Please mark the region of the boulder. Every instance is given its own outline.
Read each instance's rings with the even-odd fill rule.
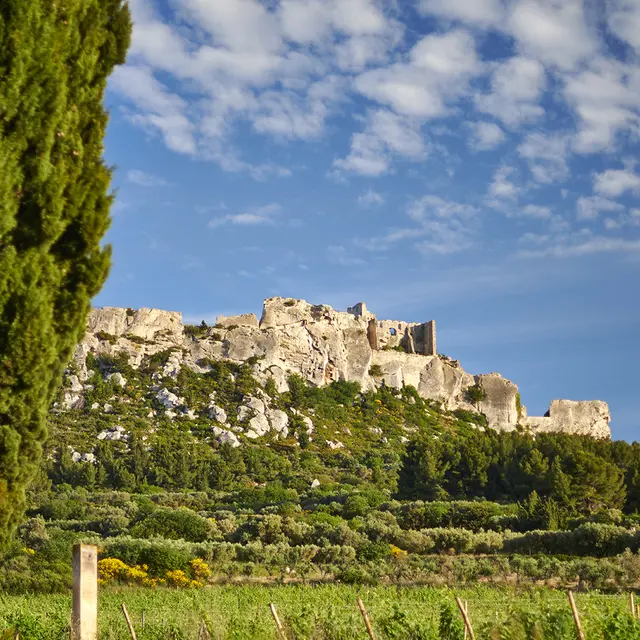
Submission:
[[[225,410],[214,403],[209,406],[208,411],[208,415],[213,419],[222,424],[227,422],[227,414]]]
[[[231,431],[216,426],[212,426],[212,431],[217,440],[221,444],[230,444],[234,448],[240,447],[241,444],[236,434]]]
[[[286,438],[288,434],[288,426],[289,418],[285,411],[270,409],[267,413],[267,417],[271,426],[271,428],[279,434]]]
[[[160,404],[166,408],[171,409],[184,405],[185,400],[182,398],[171,392],[167,388],[162,388],[157,392],[156,397]]]
[[[123,388],[127,385],[127,380],[121,373],[117,372],[111,374],[107,376],[107,380],[112,381],[119,386]]]

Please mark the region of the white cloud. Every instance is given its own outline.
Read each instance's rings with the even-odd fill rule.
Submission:
[[[637,52],[640,52],[640,2],[637,0],[608,0],[605,4],[609,29],[620,39],[635,48]]]
[[[507,178],[515,171],[512,167],[502,166],[495,173],[492,182],[489,187],[489,193],[490,197],[499,200],[507,199],[508,200],[516,200],[521,189]]]
[[[470,149],[477,151],[482,151],[494,149],[502,143],[506,137],[503,130],[496,124],[491,122],[482,121],[470,124],[472,134],[468,142]]]
[[[600,212],[613,212],[625,210],[624,209],[623,205],[601,196],[593,196],[589,197],[579,197],[576,204],[577,208],[577,217],[581,220],[588,220],[597,218]]]
[[[541,61],[546,65],[564,70],[572,70],[583,60],[594,54],[598,48],[598,43],[594,34],[587,26],[583,0],[516,0],[512,6],[508,24],[511,31],[523,51]]]
[[[444,200],[440,197],[428,195],[413,203],[409,209],[409,217],[420,224],[426,239],[420,242],[416,247],[423,253],[448,254],[458,252],[472,246],[476,226],[473,219],[477,211],[473,206]]]
[[[432,34],[422,38],[410,51],[410,63],[400,63],[387,67],[366,72],[357,78],[355,84],[357,90],[368,98],[389,106],[399,113],[410,116],[428,119],[444,115],[447,110],[447,102],[458,97],[467,91],[469,79],[480,72],[481,66],[476,55],[474,38],[464,30],[457,30],[444,34]]]
[[[321,0],[282,0],[279,11],[279,15],[285,36],[293,41],[306,44],[319,43],[330,37],[332,29],[331,16],[327,9],[326,1]]]
[[[594,191],[599,194],[606,197],[618,197],[622,195],[627,191],[640,192],[640,176],[630,169],[620,170],[614,170],[610,169],[594,176]]]
[[[276,202],[244,212],[219,216],[211,219],[208,224],[209,228],[216,228],[228,224],[242,226],[250,226],[270,224],[274,224],[274,218],[282,211],[282,207]]]
[[[197,147],[194,135],[194,129],[187,115],[187,103],[179,96],[170,92],[167,88],[155,79],[150,68],[136,66],[117,67],[110,78],[111,86],[135,105],[137,110],[127,116],[132,122],[152,132],[159,132],[168,148],[178,153],[195,154]]]
[[[473,244],[473,236],[477,229],[475,218],[478,210],[472,206],[445,200],[437,196],[428,195],[411,203],[407,212],[408,216],[417,226],[392,229],[385,234],[362,240],[357,240],[356,244],[371,251],[385,251],[406,240],[416,241],[415,248],[423,253],[449,254],[466,249]]]
[[[538,205],[532,204],[524,206],[521,210],[522,214],[528,217],[544,219],[548,219],[552,217],[552,213],[549,207]]]
[[[235,0],[231,3],[227,0],[180,0],[180,7],[214,37],[217,43],[231,52],[254,53],[261,55],[278,52],[283,46],[282,36],[276,16],[257,0]]]
[[[309,139],[316,138],[323,133],[325,119],[328,113],[328,108],[322,100],[312,101],[304,100],[292,92],[273,91],[265,93],[261,96],[259,111],[253,119],[253,125],[256,131],[291,138]]]
[[[164,179],[149,173],[139,170],[131,170],[127,172],[127,179],[130,183],[145,187],[156,187],[165,186],[168,184]]]
[[[565,258],[580,257],[605,253],[640,253],[640,240],[632,240],[621,238],[614,238],[603,236],[597,236],[588,231],[583,231],[565,235],[550,240],[549,246],[540,249],[522,250],[517,255],[526,258],[537,258],[548,257]]]
[[[429,14],[452,20],[456,20],[480,26],[489,26],[498,24],[503,18],[504,11],[500,0],[420,0],[418,7],[419,11],[424,14]]]
[[[566,136],[561,134],[546,135],[541,133],[530,133],[518,148],[519,155],[529,161],[529,165],[536,181],[542,183],[550,183],[565,180],[569,175],[566,159],[568,151],[568,140]]]
[[[384,109],[369,111],[366,129],[361,133],[357,133],[352,136],[350,153],[346,158],[334,161],[334,168],[367,176],[378,176],[390,171],[391,154],[396,154],[412,160],[417,160],[423,158],[426,152],[423,138],[420,129],[419,123],[414,119],[404,117]]]
[[[617,230],[627,226],[640,227],[640,209],[635,209],[626,214],[620,215],[616,218],[606,218],[604,221],[604,225],[607,230]]]
[[[368,263],[359,257],[355,256],[343,246],[339,245],[329,246],[327,250],[328,258],[330,262],[339,266],[348,267],[364,266]]]
[[[640,108],[640,74],[627,65],[613,59],[595,58],[586,70],[578,74],[566,77],[564,93],[566,100],[575,110],[578,117],[578,129],[573,146],[578,153],[590,153],[615,150],[617,135],[626,131],[636,135],[640,134],[640,118],[637,113]]]
[[[544,110],[538,103],[546,87],[546,74],[543,66],[536,60],[520,56],[516,56],[509,59],[498,66],[493,73],[491,79],[491,94],[476,94],[475,99],[476,106],[479,111],[488,113],[501,120],[505,125],[512,127],[538,119],[544,114]]]
[[[375,207],[384,205],[385,200],[383,196],[377,192],[371,189],[370,189],[358,197],[358,205],[365,207]]]

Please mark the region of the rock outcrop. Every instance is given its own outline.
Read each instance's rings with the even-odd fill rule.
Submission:
[[[521,417],[521,424],[533,431],[542,432],[564,432],[579,435],[588,435],[598,438],[610,438],[610,414],[608,404],[602,401],[584,401],[554,400],[544,417],[529,417],[525,415]]]
[[[573,402],[556,399],[545,417],[529,417],[519,405],[517,385],[495,373],[475,376],[464,371],[459,364],[435,353],[435,321],[421,324],[379,320],[361,302],[345,312],[339,312],[326,305],[313,305],[305,301],[275,297],[265,300],[261,320],[252,314],[218,318],[215,327],[198,327],[186,332],[180,313],[147,309],[133,310],[108,307],[92,311],[87,324],[87,333],[75,352],[77,377],[70,377],[71,385],[63,394],[65,406],[72,408],[82,404],[81,386],[92,375],[85,364],[88,353],[114,355],[125,352],[134,368],[147,356],[172,350],[160,374],[174,378],[183,366],[204,372],[203,361],[226,359],[239,363],[249,361],[256,375],[262,382],[272,377],[279,392],[287,390],[287,377],[294,372],[319,387],[337,380],[357,381],[366,390],[385,385],[397,388],[407,385],[414,386],[422,397],[440,402],[448,410],[463,409],[483,413],[490,427],[500,430],[513,430],[519,425],[535,432],[561,431],[603,438],[610,437],[608,408],[605,402]],[[239,408],[238,418],[247,423],[249,437],[259,437],[270,431],[286,435],[286,417],[271,409],[259,398],[252,398]],[[164,388],[157,387],[157,399],[169,412],[179,408],[182,400]],[[227,416],[212,400],[210,417],[224,426]],[[232,436],[224,430],[217,435],[232,440]],[[474,400],[471,388],[482,390]],[[126,379],[118,380],[118,384],[126,384]]]

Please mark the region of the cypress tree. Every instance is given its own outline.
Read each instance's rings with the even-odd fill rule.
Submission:
[[[111,170],[103,162],[103,140],[108,119],[102,103],[107,79],[115,66],[124,63],[131,33],[130,11],[123,0],[0,0],[0,548],[7,541],[24,513],[26,488],[37,468],[46,431],[46,414],[60,384],[62,373],[83,330],[92,297],[99,291],[109,270],[110,250],[100,245],[109,223]]]

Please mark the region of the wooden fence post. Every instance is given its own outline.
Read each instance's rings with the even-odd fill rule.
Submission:
[[[469,615],[468,612],[468,601],[465,600],[464,603],[464,608],[468,618]],[[464,640],[467,640],[468,633],[467,628],[465,623],[464,630]]]
[[[468,631],[471,640],[475,640],[475,636],[466,610],[460,598],[456,596],[456,602],[460,611],[464,621],[465,627]]]
[[[72,640],[97,640],[98,632],[97,619],[98,597],[98,576],[97,561],[98,551],[96,546],[92,545],[77,544],[73,546],[72,558],[73,580],[72,615]]]
[[[368,614],[361,599],[357,598],[357,603],[363,618],[370,640],[375,640],[375,637],[371,623],[369,619]]]
[[[568,596],[572,612],[578,635],[579,640],[585,640],[585,636],[581,626],[579,615],[575,603],[573,596],[572,591],[568,590]]]
[[[634,593],[630,591],[629,596],[629,602],[632,616],[635,620],[636,616],[636,611],[634,599]]]
[[[286,636],[283,628],[279,619],[275,605],[271,602],[269,605],[279,636],[282,640],[286,640]]]
[[[129,631],[132,640],[138,640],[132,623],[127,609],[125,603],[122,603],[122,609]]]

